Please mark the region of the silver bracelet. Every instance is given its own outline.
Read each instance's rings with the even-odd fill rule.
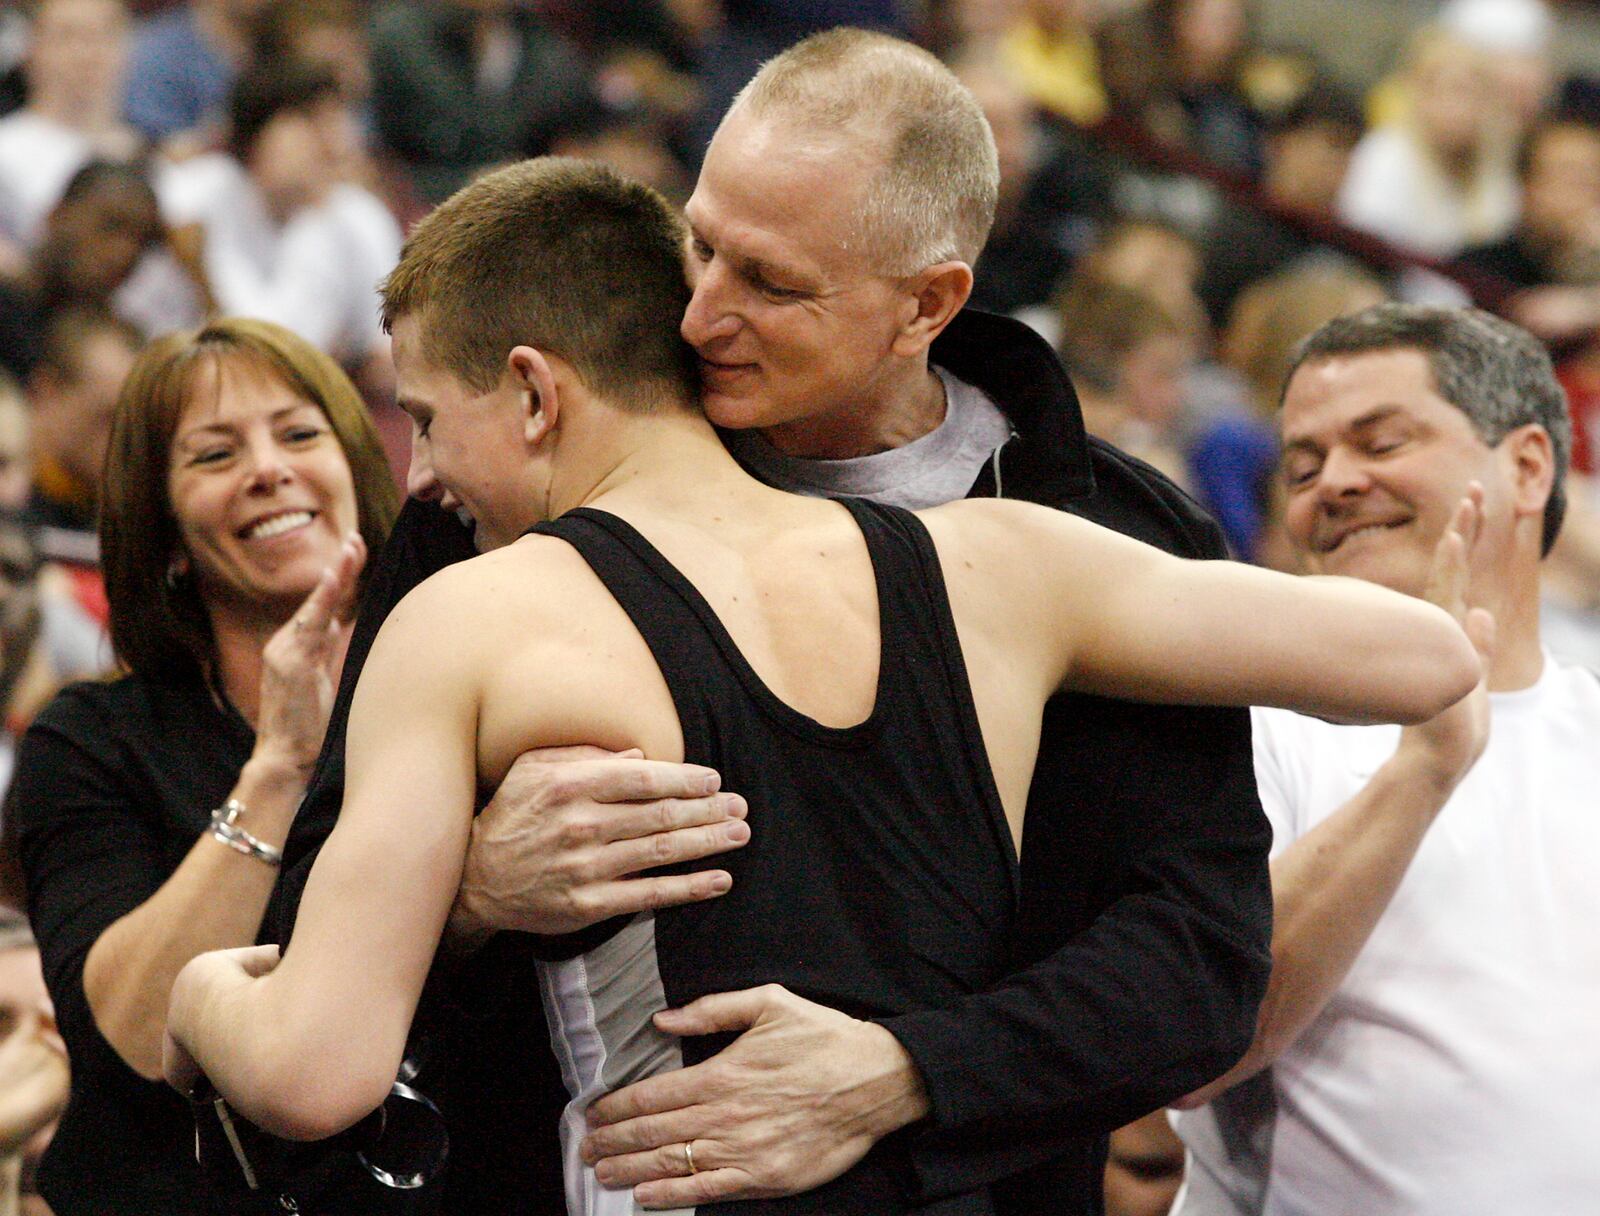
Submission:
[[[239,819],[248,810],[240,800],[231,798],[211,813],[210,833],[214,838],[240,853],[275,867],[281,865],[283,858],[282,850],[262,841],[237,824]]]

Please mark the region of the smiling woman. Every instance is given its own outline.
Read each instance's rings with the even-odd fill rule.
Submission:
[[[129,674],[110,683],[73,685],[39,715],[19,750],[13,811],[35,932],[73,1070],[71,1102],[40,1171],[40,1188],[56,1213],[217,1213],[192,1158],[193,1125],[183,1103],[158,1081],[162,1028],[171,981],[184,963],[203,951],[253,942],[274,880],[278,858],[321,743],[348,635],[345,621],[368,545],[381,543],[396,510],[396,492],[376,436],[355,390],[333,361],[287,331],[262,321],[228,320],[162,339],[142,354],[119,395],[104,480],[101,529],[113,643]]]

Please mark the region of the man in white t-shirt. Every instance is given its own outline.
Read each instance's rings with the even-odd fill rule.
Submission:
[[[1189,1176],[1174,1213],[1360,1216],[1580,1216],[1600,1209],[1600,679],[1555,662],[1539,643],[1538,566],[1560,527],[1570,434],[1564,399],[1542,347],[1523,331],[1480,312],[1384,305],[1329,324],[1310,338],[1285,388],[1282,416],[1288,532],[1313,572],[1360,577],[1453,606],[1489,656],[1486,688],[1432,722],[1405,729],[1336,726],[1276,710],[1256,711],[1256,762],[1262,802],[1274,824],[1274,972],[1253,1047],[1237,1068],[1187,1101],[1175,1124],[1189,1148]]]

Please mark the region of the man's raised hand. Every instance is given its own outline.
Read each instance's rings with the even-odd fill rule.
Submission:
[[[1403,730],[1400,747],[1423,761],[1436,780],[1451,790],[1467,773],[1487,746],[1490,716],[1486,681],[1494,650],[1495,620],[1485,608],[1469,606],[1472,552],[1482,526],[1484,490],[1479,483],[1472,482],[1436,546],[1425,598],[1452,614],[1468,634],[1483,664],[1484,674],[1471,693],[1432,719]]]

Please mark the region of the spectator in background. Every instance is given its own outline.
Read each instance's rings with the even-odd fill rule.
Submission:
[[[1050,305],[1077,256],[1090,244],[1098,222],[1110,214],[1111,173],[1102,159],[1051,124],[1041,123],[1033,103],[996,55],[977,52],[958,58],[953,65],[957,77],[975,95],[993,131],[999,163],[999,192],[994,223],[978,263],[970,305],[989,311],[1016,314]]]
[[[1202,265],[1199,244],[1179,225],[1147,216],[1130,216],[1101,231],[1095,244],[1082,257],[1076,270],[1089,277],[1133,288],[1156,302],[1184,334],[1190,351],[1182,392],[1184,403],[1182,432],[1186,435],[1219,414],[1246,410],[1246,390],[1234,373],[1214,358],[1215,336],[1197,294]]]
[[[1564,619],[1549,621],[1553,636],[1561,636],[1566,654],[1600,654],[1594,639],[1575,652],[1570,643],[1579,633],[1593,635],[1600,626],[1594,614],[1600,606],[1600,562],[1586,555],[1596,546],[1584,543],[1592,528],[1591,514],[1600,499],[1594,480],[1600,448],[1600,128],[1578,118],[1554,116],[1534,127],[1521,160],[1522,210],[1518,227],[1502,241],[1467,250],[1462,263],[1498,278],[1511,290],[1498,308],[1551,345],[1557,356],[1557,373],[1567,393],[1573,428],[1572,444],[1574,524],[1545,567],[1548,609]],[[1572,629],[1556,635],[1563,623]]]
[[[53,316],[43,338],[40,357],[27,386],[33,418],[34,483],[24,516],[38,531],[40,550],[49,558],[88,567],[98,566],[97,508],[113,408],[125,377],[143,343],[137,330],[109,313],[89,307],[75,307]]]
[[[227,103],[235,78],[250,62],[258,21],[269,0],[187,0],[143,21],[135,31],[125,106],[126,117],[151,141],[163,145],[177,159],[217,146],[222,140]]]
[[[29,439],[33,482],[20,515],[41,558],[54,564],[42,583],[49,593],[45,618],[48,666],[38,673],[26,705],[29,715],[63,682],[97,676],[112,666],[106,634],[107,610],[100,558],[97,518],[113,406],[143,341],[137,330],[103,309],[75,305],[52,316],[43,334],[39,360],[25,387],[32,418]]]
[[[1600,662],[1600,483],[1595,482],[1596,454],[1600,449],[1600,128],[1578,118],[1554,116],[1537,125],[1530,135],[1521,160],[1522,210],[1518,227],[1502,241],[1468,250],[1461,259],[1465,265],[1495,276],[1512,289],[1498,306],[1500,311],[1544,340],[1557,357],[1557,374],[1566,392],[1573,428],[1570,520],[1559,542],[1542,568],[1544,627],[1551,650],[1572,661]]]
[[[666,126],[675,137],[686,134],[686,125],[693,120],[703,106],[703,92],[695,75],[709,41],[715,36],[722,19],[720,0],[550,0],[541,8],[570,37],[594,66],[595,90],[608,108],[632,114],[641,113]]]
[[[1190,1151],[1190,1175],[1175,1211],[1183,1216],[1334,1210],[1372,1216],[1483,1216],[1505,1212],[1586,1213],[1600,1185],[1593,1096],[1600,1085],[1600,1038],[1592,1032],[1600,972],[1599,818],[1593,813],[1600,776],[1600,678],[1557,662],[1542,648],[1537,608],[1540,560],[1562,527],[1568,427],[1560,388],[1536,339],[1485,313],[1385,305],[1334,322],[1309,339],[1283,393],[1287,530],[1313,573],[1361,578],[1439,602],[1463,620],[1485,658],[1485,684],[1434,720],[1405,729],[1342,726],[1275,710],[1253,710],[1261,798],[1275,829],[1273,975],[1253,1047],[1238,1067],[1195,1097],[1215,1099],[1177,1122]]]
[[[397,260],[401,236],[395,218],[373,194],[349,179],[362,161],[351,118],[331,71],[301,62],[265,60],[241,77],[234,89],[229,152],[199,157],[173,168],[161,182],[162,207],[172,228],[194,232],[207,282],[221,311],[269,320],[292,329],[351,368],[385,383],[387,341],[378,322],[377,284]]]
[[[161,221],[155,194],[141,170],[134,166],[93,160],[75,173],[45,223],[42,241],[18,280],[0,280],[0,366],[22,381],[29,377],[39,356],[39,345],[52,317],[64,309],[81,306],[114,312],[147,333],[159,325],[159,312],[173,291],[179,294],[176,307],[191,308],[204,296],[203,285],[184,278],[178,251]],[[157,255],[166,261],[148,274]]]
[[[28,1216],[42,1209],[23,1206],[22,1194],[25,1187],[31,1192],[31,1174],[40,1133],[60,1115],[68,1096],[69,1073],[66,1050],[55,1030],[53,1015],[43,981],[38,951],[22,914],[0,904],[0,1216]],[[8,550],[4,525],[0,525],[0,554]],[[0,570],[6,566],[6,559],[0,555]]]
[[[1353,150],[1363,133],[1362,117],[1356,103],[1326,81],[1308,87],[1296,102],[1269,123],[1263,145],[1264,157],[1261,188],[1267,202],[1312,217],[1331,219]],[[1325,247],[1262,209],[1226,201],[1205,235],[1203,271],[1197,291],[1214,326],[1224,326],[1240,291],[1254,282],[1276,272],[1317,251],[1332,257]]]
[[[300,60],[330,70],[337,83],[341,99],[367,123],[370,118],[372,84],[370,39],[368,34],[366,6],[358,0],[279,0],[264,11],[260,25],[256,54],[259,59]]]
[[[1463,264],[1499,279],[1511,290],[1499,305],[1505,315],[1550,344],[1588,343],[1600,327],[1600,128],[1574,118],[1553,117],[1539,124],[1530,134],[1520,158],[1521,205],[1518,226],[1499,241],[1471,246],[1460,256]],[[1580,439],[1575,456],[1586,469],[1588,448]]]
[[[1486,55],[1494,92],[1506,107],[1518,135],[1527,131],[1544,112],[1557,86],[1557,71],[1553,62],[1554,18],[1545,0],[1449,0],[1439,14],[1439,24]]]
[[[131,160],[142,150],[143,140],[121,117],[121,99],[127,55],[128,18],[122,0],[43,0],[34,16],[32,42],[27,61],[28,104],[0,120],[0,236],[26,252],[42,239],[44,222],[74,173],[91,159]]]
[[[111,664],[102,621],[91,614],[78,597],[80,587],[93,573],[43,561],[36,541],[38,530],[27,521],[26,511],[31,495],[32,444],[29,405],[18,386],[0,377],[0,797],[10,781],[12,734],[21,729],[64,683],[101,674]]]
[[[506,0],[395,0],[378,8],[373,20],[372,51],[374,117],[381,144],[402,164],[423,199],[436,204],[485,167],[542,152],[573,110],[584,111],[592,102],[586,66],[576,50],[534,11]]]
[[[1136,288],[1084,274],[1075,276],[1064,293],[1060,308],[1061,339],[1058,350],[1077,390],[1086,430],[1148,463],[1182,486],[1188,480],[1179,434],[1184,404],[1185,373],[1193,355],[1188,333],[1158,302]]]
[[[1102,0],[1027,0],[1014,6],[1021,11],[999,44],[1008,67],[1030,98],[1041,108],[1086,128],[1105,119],[1109,105],[1101,74],[1096,32],[1106,17]],[[977,23],[980,29],[1002,21],[983,0],[967,0],[984,9],[983,19]]]
[[[1188,334],[1198,350],[1210,348],[1211,332],[1196,292],[1202,266],[1198,246],[1180,227],[1151,217],[1125,217],[1101,232],[1095,244],[1084,256],[1082,270],[1092,277],[1138,289],[1159,303],[1168,316]]]
[[[1467,245],[1502,238],[1515,223],[1517,202],[1512,118],[1505,100],[1495,94],[1489,64],[1480,51],[1443,30],[1432,26],[1414,37],[1406,55],[1404,109],[1398,120],[1368,132],[1353,154],[1337,208],[1346,222],[1412,253],[1439,258],[1452,257]]]
[[[1147,97],[1124,99],[1137,103],[1140,117],[1152,131],[1196,152],[1212,164],[1254,176],[1261,168],[1262,123],[1243,87],[1242,73],[1252,48],[1252,33],[1245,0],[1154,0],[1148,9],[1150,38],[1145,44],[1145,55],[1155,48],[1153,88]]]

